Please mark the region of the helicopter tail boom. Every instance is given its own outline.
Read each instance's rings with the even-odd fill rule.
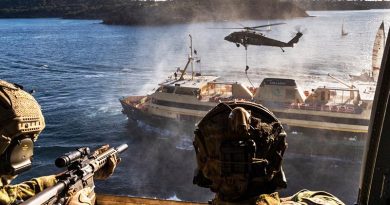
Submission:
[[[299,39],[301,38],[303,34],[300,32],[298,32],[295,36],[295,37],[290,40],[287,44],[289,47],[294,47],[294,44],[298,43]]]

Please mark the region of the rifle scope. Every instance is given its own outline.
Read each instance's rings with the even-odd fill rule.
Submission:
[[[90,149],[87,147],[84,147],[80,148],[75,151],[70,152],[63,155],[64,156],[58,157],[55,161],[55,165],[60,168],[66,167],[68,166],[77,160],[90,154]]]

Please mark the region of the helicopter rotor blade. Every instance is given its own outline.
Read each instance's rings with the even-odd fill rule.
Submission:
[[[258,28],[262,28],[271,26],[275,26],[285,24],[287,23],[275,23],[263,25],[257,26],[244,26],[244,25],[240,23],[235,23],[241,26],[243,27],[233,27],[217,28],[207,28],[210,29],[240,29],[244,30],[259,31],[267,31],[269,30],[265,30],[257,29]]]
[[[251,27],[249,28],[260,28],[264,27],[273,26],[285,24],[287,23],[274,23],[272,24],[263,25]]]
[[[262,32],[268,32],[271,30],[267,29],[248,29],[250,30]]]
[[[246,28],[207,28],[210,29],[238,29],[242,30]]]
[[[237,22],[235,23],[243,28],[244,28],[248,27],[240,23]]]
[[[262,31],[266,31],[264,30],[256,30],[257,28],[261,28],[266,27],[279,25],[286,24],[284,23],[276,23],[263,25],[250,27],[246,26],[244,26],[244,25],[240,23],[235,23],[241,26],[243,27],[232,27],[216,28],[208,28],[211,29],[238,29],[247,30]]]

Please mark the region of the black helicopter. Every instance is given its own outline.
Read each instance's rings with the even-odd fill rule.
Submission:
[[[293,47],[299,40],[302,36],[304,34],[300,31],[298,31],[294,37],[288,42],[284,42],[270,38],[266,37],[263,33],[257,32],[255,31],[265,31],[258,28],[262,28],[267,27],[284,24],[285,23],[273,23],[275,24],[260,25],[262,26],[246,27],[244,26],[240,28],[220,28],[223,29],[243,29],[243,31],[234,32],[225,37],[224,40],[237,44],[236,45],[238,48],[241,44],[242,45],[247,49],[248,45],[268,46],[279,47],[280,47],[284,53],[284,51],[282,47]]]

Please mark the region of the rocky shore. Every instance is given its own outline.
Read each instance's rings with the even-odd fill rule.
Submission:
[[[134,7],[125,7],[119,10],[113,15],[104,18],[104,22],[108,24],[162,24],[213,21],[237,20],[250,19],[285,19],[297,17],[304,17],[308,16],[304,10],[292,3],[286,2],[281,2],[273,0],[196,0],[179,0],[173,1],[157,2],[137,5]]]
[[[250,19],[284,19],[309,16],[305,11],[291,2],[280,1],[276,0],[180,0],[158,1],[115,0],[20,0],[16,1],[10,0],[0,0],[0,18],[22,18],[53,17],[66,18],[89,19],[102,19],[104,23],[108,24],[131,25],[152,25],[211,21],[240,20]]]
[[[302,0],[295,0],[291,1],[293,2],[302,8],[306,10],[358,10],[379,9],[390,9],[390,2],[388,1],[334,1],[329,0],[325,1]]]

